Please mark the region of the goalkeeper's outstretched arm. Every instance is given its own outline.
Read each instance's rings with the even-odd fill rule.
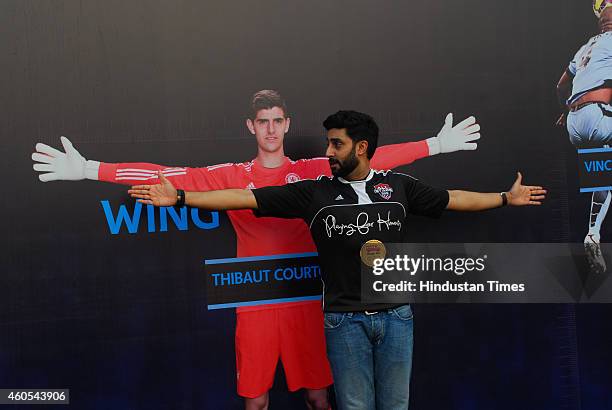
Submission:
[[[39,172],[38,176],[41,182],[58,181],[77,181],[85,179],[127,185],[141,184],[146,183],[155,185],[159,182],[158,171],[162,171],[165,177],[169,178],[175,187],[192,191],[205,191],[223,188],[231,184],[236,168],[231,164],[220,164],[216,166],[196,168],[179,166],[170,166],[139,162],[117,163],[108,163],[86,159],[73,145],[67,137],[60,137],[64,152],[43,143],[36,143],[34,152],[31,157],[34,162],[33,169]]]

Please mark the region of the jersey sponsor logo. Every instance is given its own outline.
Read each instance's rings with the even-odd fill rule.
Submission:
[[[190,224],[197,228],[206,230],[219,228],[219,212],[202,211],[196,208],[189,208],[185,206],[179,209],[172,207],[161,207],[157,208],[152,205],[145,205],[146,213],[145,218],[141,218],[143,211],[143,204],[136,202],[131,212],[126,205],[121,204],[116,213],[108,200],[102,200],[101,203],[110,233],[116,235],[120,233],[124,226],[129,234],[137,234],[141,226],[140,219],[146,219],[146,229],[148,233],[161,232],[167,232],[169,224],[168,219],[172,220],[172,223],[178,230],[183,231],[189,230]],[[201,218],[200,212],[206,216]]]
[[[376,221],[369,222],[369,216],[367,212],[362,212],[358,214],[354,223],[338,223],[335,216],[332,214],[328,214],[323,220],[328,237],[331,238],[334,233],[340,235],[351,236],[356,233],[358,234],[365,235],[369,234],[371,229],[379,232],[391,230],[392,228],[396,227],[398,231],[401,230],[402,223],[400,219],[395,220],[391,220],[390,211],[389,211],[385,220],[380,213],[377,214],[378,218]]]
[[[388,200],[391,198],[391,194],[393,193],[393,189],[390,185],[383,183],[381,183],[374,186],[374,193],[375,193],[382,197],[383,199]]]
[[[245,189],[255,189],[255,186],[253,182],[250,182],[246,187]]]
[[[300,177],[296,174],[294,173],[290,173],[286,175],[285,179],[286,183],[292,183],[300,181]]]

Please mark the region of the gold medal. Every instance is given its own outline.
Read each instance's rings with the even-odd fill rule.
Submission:
[[[371,268],[374,264],[374,260],[379,259],[383,259],[386,255],[386,250],[385,246],[381,241],[374,239],[369,240],[362,245],[360,252],[360,256],[363,263]]]

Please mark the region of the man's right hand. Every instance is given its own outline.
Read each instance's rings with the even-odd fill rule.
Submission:
[[[100,163],[96,161],[87,160],[74,148],[72,144],[67,138],[62,136],[60,139],[65,152],[62,152],[43,143],[37,143],[35,147],[36,151],[31,157],[35,163],[33,166],[34,171],[44,172],[39,175],[39,179],[43,182],[58,180],[72,180],[72,181],[85,179],[98,180],[98,171]]]
[[[128,191],[131,197],[137,199],[137,202],[149,205],[160,206],[174,206],[177,202],[177,191],[169,180],[163,175],[162,171],[158,171],[158,175],[160,183],[153,185],[136,185],[131,187]]]

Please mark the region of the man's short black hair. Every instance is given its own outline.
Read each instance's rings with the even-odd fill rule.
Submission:
[[[377,147],[379,130],[378,126],[373,118],[365,113],[349,110],[341,110],[327,117],[323,124],[326,130],[335,129],[345,129],[348,136],[352,139],[354,143],[364,140],[368,142],[367,158],[371,159]]]

